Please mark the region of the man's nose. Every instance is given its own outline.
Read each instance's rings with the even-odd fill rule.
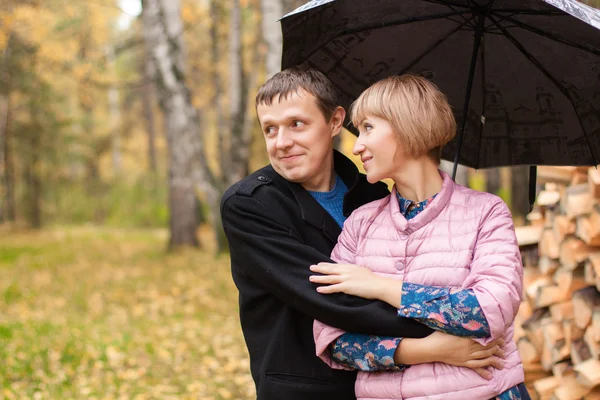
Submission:
[[[293,141],[286,129],[279,129],[276,145],[277,149],[282,150],[286,149],[292,146],[294,142]]]

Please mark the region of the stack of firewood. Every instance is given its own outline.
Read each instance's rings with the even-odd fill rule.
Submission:
[[[522,250],[524,265],[524,298],[516,322],[515,339],[530,382],[533,398],[565,400],[586,399],[600,399],[600,266],[600,171],[594,168],[566,167],[539,167],[538,180],[544,187],[537,197],[535,210],[527,217],[531,225],[517,228],[517,236]],[[538,378],[531,381],[531,375]]]

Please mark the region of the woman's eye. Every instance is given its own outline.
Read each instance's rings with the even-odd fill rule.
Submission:
[[[368,124],[364,124],[364,127],[365,131],[370,131],[372,129],[372,125]]]

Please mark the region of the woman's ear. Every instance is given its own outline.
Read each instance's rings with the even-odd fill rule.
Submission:
[[[346,113],[343,107],[339,106],[334,110],[330,120],[330,124],[332,131],[332,137],[333,137],[337,136],[340,132],[343,125],[345,119]]]

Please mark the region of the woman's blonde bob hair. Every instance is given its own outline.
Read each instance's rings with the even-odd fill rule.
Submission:
[[[416,158],[427,154],[434,161],[440,164],[442,147],[453,139],[456,133],[456,122],[451,108],[445,95],[430,81],[420,76],[407,74],[399,76],[392,76],[377,82],[364,91],[352,105],[350,111],[351,121],[357,129],[367,117],[375,117],[385,119],[396,133],[406,155]]]

